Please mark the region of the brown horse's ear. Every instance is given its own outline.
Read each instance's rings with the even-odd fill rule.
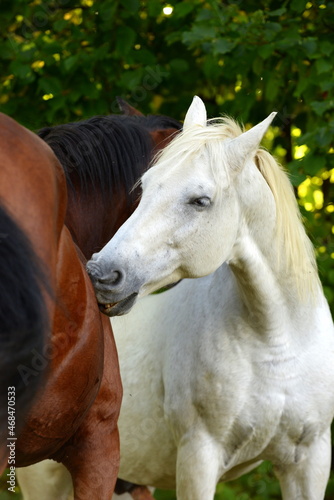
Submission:
[[[130,116],[134,116],[135,115],[140,116],[144,116],[143,113],[142,113],[133,107],[129,104],[123,99],[122,98],[117,96],[116,99],[119,107],[123,114]]]
[[[150,132],[151,137],[154,143],[153,155],[154,154],[155,154],[167,146],[179,131],[178,129],[174,128],[169,128],[167,129],[160,129],[153,131]]]

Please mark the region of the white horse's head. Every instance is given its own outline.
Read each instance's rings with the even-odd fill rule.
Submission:
[[[138,208],[119,230],[110,242],[88,262],[87,268],[93,282],[101,309],[108,315],[123,314],[130,309],[138,296],[143,296],[184,278],[197,278],[211,273],[229,258],[237,237],[240,223],[240,203],[236,180],[248,162],[252,162],[260,141],[275,115],[275,112],[258,125],[234,138],[221,137],[220,126],[207,125],[205,106],[199,98],[195,97],[185,117],[183,132],[164,150],[154,166],[142,178],[143,193]]]

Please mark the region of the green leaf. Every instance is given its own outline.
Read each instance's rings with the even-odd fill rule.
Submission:
[[[182,35],[180,32],[176,31],[177,32],[173,32],[166,34],[165,39],[165,40],[167,43],[167,45],[171,45],[179,41],[180,41],[181,35]]]
[[[265,38],[268,42],[273,41],[276,36],[282,29],[281,25],[279,23],[275,23],[271,22],[265,24],[264,32]]]
[[[57,53],[62,53],[64,46],[58,42],[56,41],[49,43],[43,43],[42,48],[43,52],[48,55],[51,54],[51,55]]]
[[[206,39],[212,40],[216,35],[216,29],[215,27],[203,25],[202,24],[200,25],[195,25],[191,31],[187,32],[184,33],[182,37],[183,42],[187,45],[190,45],[197,42],[202,42]]]
[[[311,107],[318,116],[322,116],[324,112],[328,110],[329,109],[334,107],[334,101],[314,101],[310,103],[310,105]]]
[[[15,53],[17,49],[17,45],[16,45],[14,40],[9,36],[8,35],[8,40],[4,43],[3,44],[1,48],[1,59],[2,59],[8,60],[15,59]]]
[[[298,97],[302,95],[305,90],[312,84],[308,78],[304,76],[303,78],[302,76],[298,82],[298,83],[294,93],[294,96]]]
[[[206,22],[210,20],[214,17],[214,14],[212,10],[210,9],[202,8],[204,9],[201,9],[196,18],[196,22]]]
[[[330,270],[328,274],[328,281],[332,284],[334,284],[334,270]]]
[[[129,71],[124,72],[120,78],[119,82],[120,86],[125,88],[127,90],[133,90],[137,88],[141,88],[143,87],[142,82],[142,71],[131,70],[127,70]]]
[[[118,2],[114,1],[115,2],[108,1],[104,2],[103,0],[99,2],[95,2],[93,8],[98,6],[98,19],[101,24],[101,31],[107,31],[110,35],[110,28],[111,24],[114,28],[117,25],[115,21],[118,21],[120,16],[120,11]],[[121,13],[124,14],[124,11]]]
[[[217,64],[215,60],[212,56],[207,56],[202,66],[205,76],[210,80],[212,80],[212,84],[215,80],[219,79],[222,73],[222,68]]]
[[[333,145],[333,141],[334,131],[328,126],[325,126],[321,127],[317,127],[315,136],[316,138],[317,145],[320,147],[326,148],[326,149]],[[333,155],[327,155],[328,159],[333,157]],[[328,161],[328,165],[330,162]]]
[[[19,60],[15,60],[11,62],[10,67],[10,71],[16,76],[22,79],[25,79],[32,75],[32,71],[30,65],[26,64],[22,64]]]
[[[277,77],[275,73],[270,77],[270,78],[266,84],[265,89],[265,93],[268,100],[273,101],[274,101],[278,93],[280,86],[280,81]]]
[[[334,301],[334,292],[331,287],[325,286],[322,288],[324,289],[324,293],[326,298],[329,302]]]
[[[306,175],[304,171],[303,170],[303,165],[301,160],[292,160],[294,161],[288,163],[287,168],[288,171],[290,175],[289,176],[290,180],[293,185],[293,186],[297,187],[306,179]]]
[[[83,94],[83,90],[82,88],[78,89],[72,89],[68,97],[69,101],[72,103],[74,103],[78,101]],[[87,98],[88,95],[91,99],[92,95],[91,92],[85,92],[84,94]]]
[[[59,20],[58,20],[53,23],[53,27],[56,32],[60,32],[64,30],[67,26],[68,28],[68,21],[61,19]]]
[[[49,76],[45,76],[45,77],[39,79],[38,84],[39,90],[40,90],[48,94],[57,94],[61,92],[62,88],[62,83],[58,78]]]
[[[237,42],[232,42],[228,40],[223,38],[219,38],[213,42],[213,53],[216,54],[225,54],[231,51],[235,47],[236,43]]]
[[[306,6],[307,0],[292,0],[291,5],[291,9],[296,12],[301,13],[304,11]]]
[[[67,72],[70,72],[77,64],[79,60],[79,55],[73,55],[64,60],[63,63],[64,67]]]
[[[328,57],[334,50],[334,48],[333,43],[327,40],[320,42],[320,50],[322,54]]]
[[[174,6],[173,16],[177,18],[182,18],[184,17],[194,10],[195,10],[196,6],[191,2],[183,2],[185,1],[178,3]]]
[[[162,6],[160,2],[148,1],[146,4],[147,11],[149,16],[155,18],[157,18],[160,14],[161,16],[163,6]]]
[[[134,58],[137,63],[141,63],[147,65],[152,65],[156,63],[156,57],[152,52],[145,48],[141,48],[140,50],[133,51]]]
[[[317,39],[309,37],[310,38],[307,38],[302,41],[302,45],[305,50],[307,56],[313,55],[316,51],[318,47]]]
[[[317,74],[321,74],[326,72],[328,71],[332,71],[333,73],[334,68],[332,63],[330,61],[323,59],[319,59],[315,61],[315,65],[317,73]]]
[[[252,67],[254,72],[256,75],[260,75],[262,73],[263,69],[263,59],[262,59],[259,57],[257,57],[253,62],[253,63]]]
[[[116,42],[115,51],[120,55],[125,56],[130,50],[133,46],[135,42],[137,36],[136,32],[127,26],[121,26],[117,29],[116,36]]]
[[[123,7],[133,14],[138,12],[140,4],[139,0],[121,0],[120,2]]]
[[[325,92],[330,90],[334,88],[334,80],[331,74],[330,76],[329,74],[328,79],[321,79],[320,83],[319,81],[321,91]]]
[[[269,11],[268,16],[272,17],[279,16],[280,16],[286,13],[287,9],[284,7],[282,7],[278,9],[270,12]]]
[[[311,154],[313,153],[309,153],[302,159],[303,167],[304,169],[307,174],[311,176],[314,176],[320,172],[326,165],[326,160],[324,156],[318,156]]]
[[[258,48],[258,53],[263,59],[267,59],[270,55],[271,56],[275,48],[273,43],[268,43],[264,45],[263,45]]]
[[[176,59],[172,59],[169,64],[170,64],[171,70],[177,73],[183,73],[188,71],[189,69],[189,62],[184,59],[174,58]]]
[[[287,51],[296,49],[297,46],[300,45],[300,38],[298,34],[298,33],[293,34],[292,32],[291,35],[280,39],[279,40],[276,45],[277,49],[280,50]]]

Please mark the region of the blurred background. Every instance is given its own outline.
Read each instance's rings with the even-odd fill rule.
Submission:
[[[44,126],[74,121],[100,114],[118,113],[117,95],[145,114],[164,114],[182,121],[193,96],[198,95],[204,100],[210,118],[225,114],[235,118],[247,127],[261,121],[274,109],[279,114],[263,143],[289,171],[308,233],[315,247],[321,278],[328,301],[334,311],[334,79],[334,2],[295,0],[290,1],[256,0],[219,1],[213,0],[186,0],[167,3],[159,0],[33,0],[0,0],[0,110],[34,131]],[[218,487],[215,500],[264,500],[281,498],[270,464],[263,464],[257,471],[239,480]],[[174,492],[156,492],[156,499],[175,500]],[[13,498],[3,481],[0,499]],[[329,483],[326,500],[334,499],[334,480]],[[20,499],[19,489],[14,497]]]

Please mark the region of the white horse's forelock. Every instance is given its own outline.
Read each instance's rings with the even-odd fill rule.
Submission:
[[[276,233],[277,239],[282,242],[282,257],[280,261],[285,263],[286,272],[295,277],[298,291],[301,297],[307,297],[316,293],[320,284],[313,246],[307,236],[303,225],[299,208],[287,173],[271,154],[262,148],[258,148],[254,161],[272,191],[277,208]],[[229,117],[225,116],[209,120],[206,127],[194,125],[181,132],[168,146],[157,154],[153,161],[155,168],[163,170],[177,168],[184,162],[188,162],[202,151],[204,147],[208,150],[213,177],[218,187],[218,201],[221,190],[222,175],[224,178],[224,185],[229,184],[230,176],[228,164],[222,162],[220,155],[224,140],[237,138],[244,130],[236,121]]]
[[[224,184],[229,181],[230,173],[225,164],[221,162],[220,154],[222,149],[222,140],[235,138],[243,132],[240,127],[233,119],[226,117],[208,120],[209,125],[205,127],[198,125],[191,126],[179,133],[173,141],[165,148],[157,153],[152,161],[153,166],[162,170],[176,168],[185,163],[191,161],[192,157],[197,156],[205,147],[208,151],[208,156],[214,179],[217,184],[218,190],[221,186],[222,179],[224,175]]]

